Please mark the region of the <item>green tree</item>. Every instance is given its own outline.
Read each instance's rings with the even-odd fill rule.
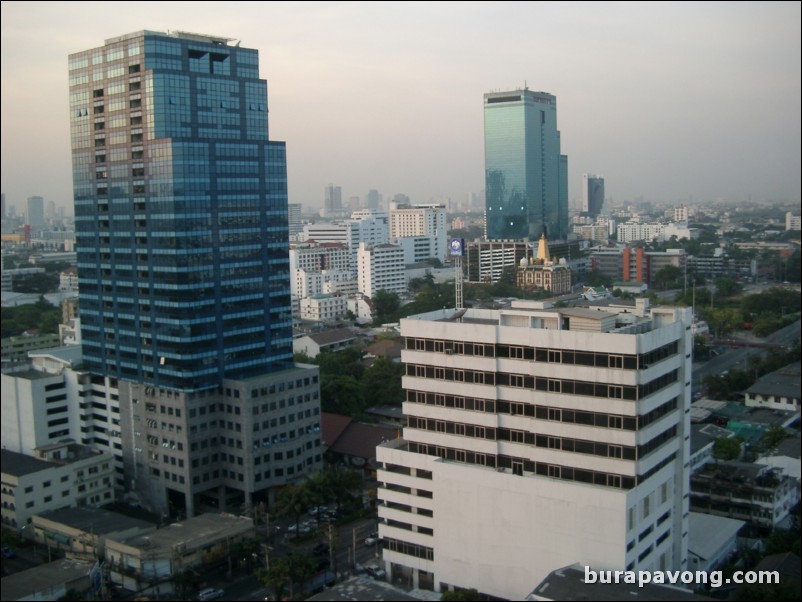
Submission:
[[[594,270],[590,272],[585,280],[585,285],[593,287],[603,286],[607,288],[612,287],[613,283],[613,279],[599,271],[594,269]]]
[[[290,570],[289,572],[291,587],[295,584],[301,585],[311,578],[314,573],[314,560],[309,556],[302,556],[293,554],[289,556],[290,560]]]
[[[275,513],[280,516],[289,516],[293,518],[295,522],[297,535],[299,528],[300,518],[309,506],[308,493],[306,489],[298,485],[290,484],[281,489],[276,499]]]
[[[364,408],[363,386],[353,375],[338,375],[326,374],[321,380],[321,403],[323,411],[336,413],[351,416],[357,416],[361,414]]]
[[[761,448],[765,451],[768,452],[774,449],[778,444],[789,436],[787,432],[781,427],[775,425],[765,432],[761,438],[760,443]]]
[[[372,300],[374,308],[374,325],[379,325],[390,322],[395,321],[396,314],[400,306],[400,301],[397,293],[388,291],[381,289],[373,296]]]
[[[38,329],[44,334],[58,332],[58,325],[61,319],[61,310],[48,302],[41,297],[36,303],[23,305],[16,307],[3,308],[0,318],[2,333],[2,338],[17,336],[28,330]]]
[[[290,560],[286,557],[278,557],[272,560],[268,569],[259,569],[256,573],[258,580],[273,592],[275,600],[282,600],[284,593],[289,581],[290,571]]]
[[[393,362],[386,358],[380,357],[365,372],[362,379],[363,397],[367,405],[396,405],[402,403],[404,394],[401,383],[404,368],[402,364]]]
[[[733,278],[724,276],[715,278],[714,282],[716,289],[716,293],[721,297],[730,297],[740,293],[744,287]]]
[[[347,500],[353,497],[354,493],[360,489],[362,481],[359,473],[354,470],[339,464],[328,466],[325,471],[325,476],[329,483],[335,502],[338,514],[342,505]]]
[[[322,505],[330,499],[333,495],[331,484],[324,471],[319,470],[310,474],[303,480],[301,485],[306,491],[306,496],[308,500],[313,508]],[[319,527],[322,516],[318,511],[315,515],[318,527]]]
[[[31,293],[44,294],[54,292],[58,289],[59,277],[57,273],[38,273],[15,278],[14,285],[15,292],[24,293]]]
[[[658,270],[652,279],[652,286],[658,290],[664,290],[681,287],[684,281],[683,272],[679,267],[671,265],[666,265]]]
[[[738,310],[725,308],[703,308],[698,311],[705,319],[716,337],[725,336],[734,329],[739,328],[742,324],[742,314]]]
[[[736,459],[740,456],[741,450],[741,443],[739,439],[735,437],[720,437],[714,441],[713,456],[717,461],[722,460],[727,461]]]

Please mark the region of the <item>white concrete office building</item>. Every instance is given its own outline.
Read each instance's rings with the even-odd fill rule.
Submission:
[[[427,238],[431,247],[429,256],[424,258],[433,257],[443,260],[447,253],[446,245],[447,241],[446,208],[444,204],[416,205],[394,204],[390,212],[390,237],[394,240],[410,237]]]
[[[687,568],[689,419],[691,368],[690,310],[686,308],[649,308],[645,302],[629,310],[553,309],[548,303],[515,302],[509,310],[442,310],[402,320],[406,428],[402,438],[377,447],[380,532],[386,569],[393,579],[400,577],[426,589],[475,588],[486,595],[521,600],[552,570],[578,562],[596,569],[647,570]]]
[[[360,242],[358,253],[358,287],[360,292],[372,299],[379,290],[384,290],[401,294],[407,292],[403,249],[399,246],[388,244],[383,244],[371,246]]]

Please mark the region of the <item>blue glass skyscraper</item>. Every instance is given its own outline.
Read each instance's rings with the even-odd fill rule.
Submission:
[[[560,134],[557,129],[556,108],[556,97],[550,94],[525,90],[484,94],[486,190],[486,235],[491,240],[523,239],[538,240],[545,228],[550,240],[565,239],[568,232],[567,158],[560,150]]]
[[[188,517],[203,509],[241,509],[272,500],[272,491],[321,465],[319,377],[317,367],[293,365],[288,244],[288,203],[285,144],[269,140],[267,84],[259,75],[258,53],[226,38],[178,32],[168,34],[143,31],[106,40],[105,46],[69,56],[72,151],[83,357],[89,380],[111,392],[91,401],[116,413],[111,427],[88,421],[82,441],[113,448],[124,486],[156,512]]]
[[[288,366],[292,357],[288,251],[286,159],[284,143],[268,140],[267,81],[260,79],[257,50],[228,45],[228,39],[180,33],[166,34],[144,31],[107,40],[105,47],[70,55],[70,97],[76,228],[84,358],[91,371],[187,391],[218,386],[222,378],[243,378]]]

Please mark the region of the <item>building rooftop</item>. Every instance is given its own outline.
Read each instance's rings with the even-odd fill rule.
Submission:
[[[773,452],[773,455],[780,456],[785,456],[799,460],[802,458],[802,439],[797,436],[790,437],[782,441],[778,444]]]
[[[577,564],[553,571],[541,582],[527,598],[531,600],[590,600],[601,601],[640,600],[647,601],[710,600],[711,598],[695,594],[691,591],[676,586],[647,584],[640,588],[637,584],[616,583],[606,584],[585,582],[584,566]]]
[[[135,528],[143,528],[155,527],[154,523],[126,516],[122,514],[99,508],[83,507],[65,508],[43,513],[38,517],[86,532],[101,535],[123,531]]]
[[[2,449],[0,455],[3,473],[8,474],[12,476],[19,477],[55,467],[53,463],[13,451]]]
[[[385,357],[390,359],[395,358],[399,358],[401,355],[402,345],[399,339],[380,339],[365,348],[366,353],[379,357]]]
[[[733,436],[732,432],[719,426],[712,424],[693,424],[691,428],[691,454],[694,454],[719,438]]]
[[[187,550],[197,548],[230,536],[237,536],[245,530],[253,528],[253,521],[249,518],[226,513],[215,514],[210,513],[196,516],[167,526],[145,535],[138,535],[118,541],[128,546],[149,552],[166,551],[172,553],[176,546],[184,545]]]
[[[740,520],[696,512],[690,512],[688,530],[689,534],[688,551],[705,560],[709,560],[715,556],[726,543],[730,539],[737,534],[746,523]]]
[[[388,420],[395,423],[404,421],[405,418],[402,406],[381,405],[383,406],[376,406],[365,409],[366,414],[376,417],[381,420]]]
[[[328,446],[332,445],[342,434],[352,421],[351,417],[328,412],[321,412],[321,437],[323,445]]]
[[[352,340],[357,338],[355,334],[349,330],[345,329],[333,329],[307,335],[311,339],[319,345],[327,345]]]
[[[47,595],[53,589],[88,576],[93,563],[75,559],[61,559],[56,561],[34,567],[21,572],[2,577],[0,597],[4,600],[39,599],[48,599]],[[31,597],[36,593],[46,594],[44,597]]]
[[[753,484],[759,486],[774,486],[777,482],[773,472],[768,465],[762,464],[734,461],[722,461],[717,463],[711,463],[706,465],[698,472],[693,475],[692,478],[701,477],[714,478],[721,482],[728,482],[742,484]]]
[[[61,347],[33,351],[28,353],[29,358],[40,357],[51,357],[55,359],[71,365],[79,364],[82,360],[82,345],[70,345]]]
[[[351,422],[336,441],[329,445],[329,451],[355,458],[361,458],[369,462],[376,454],[376,446],[386,441],[400,437],[399,428],[381,425]]]

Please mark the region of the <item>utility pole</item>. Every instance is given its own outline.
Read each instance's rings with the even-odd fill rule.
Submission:
[[[332,531],[332,525],[330,520],[328,523],[328,534],[329,556],[329,564],[333,571],[336,577],[337,573],[336,560],[336,555],[334,552],[334,537]]]

